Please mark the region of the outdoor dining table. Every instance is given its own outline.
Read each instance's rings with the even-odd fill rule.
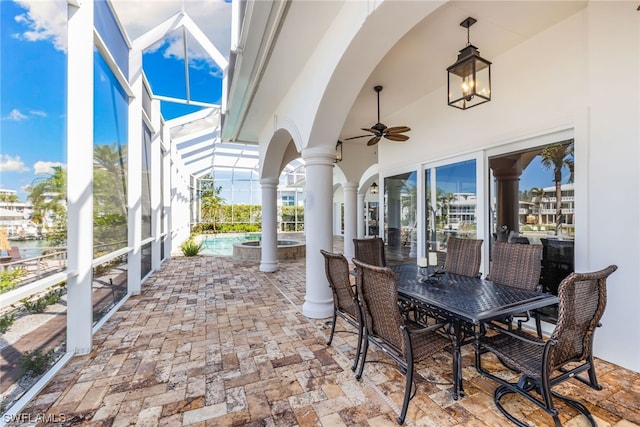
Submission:
[[[413,309],[423,315],[432,317],[450,324],[449,332],[452,336],[453,387],[452,396],[455,401],[464,394],[462,383],[461,353],[460,347],[482,333],[481,325],[492,320],[503,319],[516,314],[558,303],[558,296],[546,293],[537,293],[495,283],[488,280],[446,273],[436,274],[432,268],[421,268],[414,264],[390,266],[397,276],[399,302],[406,309]]]

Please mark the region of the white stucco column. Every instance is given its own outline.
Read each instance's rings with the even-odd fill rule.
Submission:
[[[364,238],[365,234],[365,194],[359,193],[357,195],[356,219],[357,229],[357,238]]]
[[[354,245],[353,240],[357,235],[357,221],[358,213],[356,205],[357,205],[357,190],[358,186],[356,183],[348,182],[343,184],[344,202],[344,255],[349,260],[353,258],[355,254],[354,251]]]
[[[277,247],[277,186],[279,182],[278,178],[269,177],[260,179],[261,186],[262,206],[262,229],[261,252],[261,263],[259,269],[262,272],[274,272],[278,270]]]
[[[303,305],[303,315],[312,318],[326,318],[331,316],[333,312],[333,298],[326,277],[323,257],[319,249],[333,250],[332,216],[333,180],[333,171],[335,156],[335,148],[330,146],[302,149],[302,156],[305,162],[306,178],[305,197],[306,203],[305,211],[306,249],[306,290],[305,301]]]

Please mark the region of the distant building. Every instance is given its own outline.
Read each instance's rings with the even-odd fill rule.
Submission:
[[[0,226],[5,228],[10,238],[19,239],[25,239],[40,238],[43,233],[51,229],[55,226],[55,215],[53,211],[45,211],[42,218],[42,224],[35,224],[31,219],[33,215],[33,207],[32,203],[19,201],[11,202],[0,200]],[[44,203],[49,203],[56,198],[57,193],[43,193],[43,199]],[[16,190],[0,189],[0,195],[17,196]],[[63,205],[66,202],[60,201]]]
[[[533,196],[531,202],[526,202],[520,201],[519,211],[520,221],[521,224],[539,224],[543,225],[550,224],[555,224],[556,206],[556,186],[544,187],[542,196]],[[573,225],[575,209],[574,184],[570,183],[561,185],[561,210],[562,214],[561,223],[568,225]]]
[[[4,201],[4,197],[0,202],[0,227],[6,229],[9,239],[26,238],[35,238],[39,236],[39,231],[37,226],[30,219],[33,211],[31,203],[16,201]],[[14,199],[17,200],[17,192],[14,190],[0,189],[0,196],[14,196]]]

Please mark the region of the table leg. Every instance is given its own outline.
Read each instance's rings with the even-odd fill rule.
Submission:
[[[462,372],[462,359],[460,347],[463,338],[462,333],[462,322],[458,319],[453,319],[453,346],[452,351],[453,373],[453,387],[452,396],[453,400],[457,400],[465,395],[464,394]]]

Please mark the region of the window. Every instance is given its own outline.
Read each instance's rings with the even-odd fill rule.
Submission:
[[[558,285],[574,268],[575,205],[574,188],[574,164],[573,139],[562,139],[558,141],[488,157],[489,167],[493,179],[491,184],[489,225],[492,232],[491,242],[498,240],[529,244],[543,244],[541,284],[543,290],[557,295]],[[545,309],[546,320],[554,322],[557,316],[556,308]]]
[[[477,238],[477,183],[476,160],[472,159],[435,167],[428,167],[425,172],[425,195],[426,251],[431,265],[438,264],[443,264],[446,250],[446,239],[450,236],[465,238]]]
[[[417,172],[413,171],[384,178],[384,207],[385,211],[384,222],[385,241],[389,250],[386,255],[401,260],[408,261],[412,258],[415,259],[416,253],[417,211]]]
[[[94,99],[94,212],[94,237],[95,257],[127,246],[127,154],[127,119],[128,97],[120,85],[101,54],[96,51],[94,55],[95,62],[94,69],[95,92]]]

